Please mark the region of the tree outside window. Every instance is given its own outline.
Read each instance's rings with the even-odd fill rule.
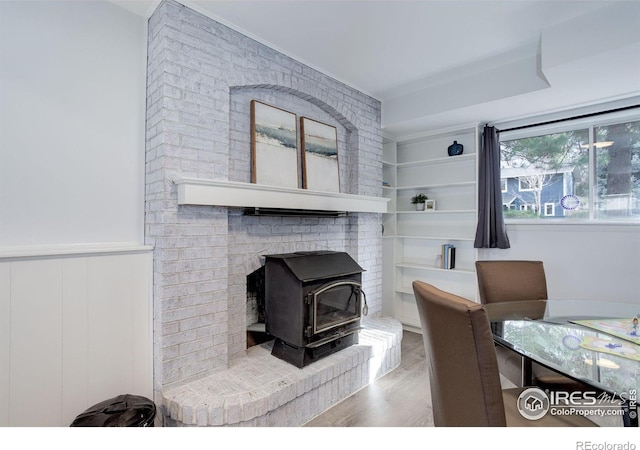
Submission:
[[[640,213],[640,121],[636,121],[605,126],[595,127],[595,133],[596,139],[594,145],[596,153],[596,178],[597,182],[596,191],[596,217],[602,219],[638,217]]]
[[[501,141],[501,174],[507,189],[502,192],[506,218],[564,218],[622,220],[640,220],[640,121],[627,121],[613,124],[592,124],[579,129]],[[526,208],[521,205],[533,205]]]

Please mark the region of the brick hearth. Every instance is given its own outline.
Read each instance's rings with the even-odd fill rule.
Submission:
[[[271,342],[251,347],[245,357],[234,360],[228,369],[164,392],[163,401],[164,420],[166,425],[177,426],[300,426],[333,405],[346,398],[398,366],[400,362],[400,347],[402,336],[402,329],[400,323],[391,318],[374,318],[363,321],[364,329],[360,331],[359,343],[299,369],[271,355]]]

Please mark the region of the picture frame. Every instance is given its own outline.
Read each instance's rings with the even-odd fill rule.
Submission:
[[[431,199],[429,199],[425,201],[425,211],[435,211],[436,209],[436,201]]]
[[[303,178],[303,189],[334,192],[340,192],[340,183],[338,153],[337,127],[306,117],[300,117],[300,123],[302,168]]]
[[[299,161],[297,143],[297,118],[296,114],[274,106],[252,99],[251,104],[251,183],[291,188],[299,188]]]

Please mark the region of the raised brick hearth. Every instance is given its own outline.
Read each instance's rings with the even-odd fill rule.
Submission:
[[[364,321],[364,328],[360,333],[360,343],[352,346],[313,363],[303,369],[299,369],[271,355],[271,348],[269,343],[249,348],[246,356],[234,360],[228,369],[164,392],[162,401],[166,425],[179,426],[300,426],[330,407],[397,367],[400,362],[402,329],[397,321],[387,318],[376,318]]]

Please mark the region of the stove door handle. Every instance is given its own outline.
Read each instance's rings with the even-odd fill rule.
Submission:
[[[325,285],[314,291],[309,292],[308,297],[312,298],[328,290],[338,286],[346,285],[350,285],[355,287],[358,292],[362,292],[360,288],[361,288],[361,284],[353,281],[339,281]]]
[[[364,305],[362,309],[362,312],[364,316],[367,316],[368,314],[368,307],[367,303],[366,296],[365,292],[362,290],[360,286],[359,285],[356,289],[358,294],[361,294],[363,298]]]

